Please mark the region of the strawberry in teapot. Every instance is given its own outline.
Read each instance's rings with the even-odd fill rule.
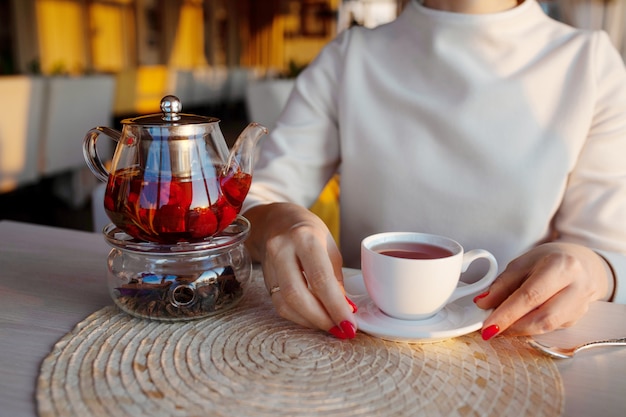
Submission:
[[[88,131],[85,137],[83,150],[86,163],[97,178],[107,183],[103,207],[112,223],[135,239],[166,244],[197,241],[211,237],[221,232],[236,219],[251,184],[254,149],[257,142],[267,131],[266,127],[251,122],[240,135],[230,153],[219,126],[219,119],[181,113],[182,105],[176,96],[165,96],[161,102],[162,113],[122,120],[122,132],[106,127],[96,127]],[[96,143],[100,133],[118,141],[109,172],[98,155]]]

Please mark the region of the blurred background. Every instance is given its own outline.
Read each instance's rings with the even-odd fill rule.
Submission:
[[[219,117],[225,138],[232,142],[250,120],[258,121],[271,128],[290,91],[293,79],[318,53],[324,45],[342,31],[354,25],[373,27],[393,20],[409,0],[0,0],[0,219],[10,219],[90,231],[96,229],[92,213],[98,181],[86,168],[82,155],[82,138],[91,127],[106,126],[120,129],[123,118],[158,112],[161,97],[174,93],[181,99],[184,112]],[[547,13],[574,26],[606,30],[622,53],[626,7],[624,0],[555,0],[540,2]],[[102,145],[102,159],[112,156],[114,141]]]

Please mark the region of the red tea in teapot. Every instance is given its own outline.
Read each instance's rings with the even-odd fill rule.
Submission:
[[[216,188],[215,181],[208,181],[203,178],[196,179],[186,178],[169,178],[162,177],[151,179],[135,168],[125,168],[112,173],[108,183],[104,201],[105,210],[114,224],[134,238],[147,241],[169,244],[185,241],[196,241],[217,234],[234,221],[247,194],[251,181],[251,175],[240,171],[232,172],[218,177],[221,191]]]
[[[83,152],[87,165],[100,180],[107,182],[104,207],[113,224],[135,239],[166,244],[182,242],[196,242],[213,236],[221,232],[236,219],[251,183],[254,160],[254,149],[259,139],[269,131],[254,121],[245,127],[230,150],[219,127],[219,119],[182,113],[182,105],[176,96],[165,96],[161,101],[161,113],[122,120],[123,132],[100,126],[89,130],[83,141]],[[97,141],[100,135],[106,135],[117,142],[110,169],[105,166],[97,152]]]

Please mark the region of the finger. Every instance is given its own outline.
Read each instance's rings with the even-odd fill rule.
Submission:
[[[307,307],[303,307],[302,299],[299,300],[302,302],[295,304],[289,301],[293,298],[289,296],[283,297],[282,290],[274,293],[276,295],[272,300],[277,312],[283,317],[309,328],[320,328],[327,331],[334,336],[341,339],[350,339],[356,337],[356,326],[347,320],[342,321],[337,325],[322,325],[323,327],[309,320],[310,315],[306,316],[300,313]],[[314,312],[325,310],[317,298],[313,297],[313,293],[307,292],[310,297],[305,297],[311,299],[314,304],[317,304],[317,308],[310,310]],[[345,304],[350,306],[350,311],[354,311],[353,308],[354,304],[346,297],[344,297]]]
[[[266,287],[271,288],[275,286],[279,287],[280,291],[274,293],[271,297],[277,313],[282,317],[306,327],[327,330],[333,326],[332,320],[328,316],[319,302],[310,292],[300,269],[295,261],[289,262],[281,262],[279,259],[278,263],[270,262],[266,262],[263,268]],[[296,266],[290,268],[290,264]]]
[[[589,306],[588,302],[584,302],[578,297],[578,293],[571,287],[567,287],[549,299],[539,307],[530,312],[526,315],[518,320],[506,330],[506,335],[519,336],[524,336],[540,334],[571,326],[583,316],[588,310]],[[575,310],[570,307],[574,305],[578,307]]]
[[[474,298],[474,302],[481,308],[486,309],[491,309],[497,307],[513,293],[517,290],[533,271],[533,264],[528,262],[527,258],[517,258],[508,264],[504,271],[499,275],[486,292],[480,294]]]
[[[285,239],[274,239],[268,242],[266,247],[265,264],[271,264],[271,270],[281,288],[281,297],[284,303],[277,300],[276,304],[281,315],[292,320],[306,321],[316,328],[328,331],[339,329],[349,337],[353,337],[356,329],[352,308],[345,299],[342,281],[341,268],[342,260],[334,240],[326,228],[315,224],[302,223],[296,227],[292,227]]]
[[[296,310],[291,309],[285,302],[281,293],[282,289],[279,283],[280,281],[277,273],[276,273],[272,262],[264,262],[262,265],[264,281],[272,302],[277,313],[282,317],[308,328],[314,328],[316,327]]]
[[[321,304],[330,317],[334,324],[339,324],[347,320],[351,322],[356,330],[356,321],[354,318],[352,307],[346,302],[345,293],[343,286],[343,276],[340,263],[327,262],[322,264],[315,261],[318,256],[327,259],[341,259],[341,258],[333,242],[328,248],[313,247],[311,255],[301,259],[302,268],[305,272],[306,279],[311,291],[315,297]]]
[[[555,294],[559,293],[568,284],[561,279],[558,279],[559,275],[552,274],[550,278],[550,268],[544,267],[531,272],[531,275],[509,296],[500,303],[485,321],[483,325],[482,333],[485,340],[489,339],[497,334],[505,331],[517,321],[542,305],[551,297]],[[493,297],[500,297],[509,290],[507,286],[509,281],[519,280],[519,277],[508,279],[506,283],[502,284],[507,289],[500,292],[500,288],[495,290],[499,292]]]
[[[299,261],[293,253],[293,258],[288,261],[273,263],[276,279],[281,289],[279,293],[280,297],[275,297],[274,304],[277,310],[282,317],[295,321],[308,327],[321,329],[327,331],[336,325],[324,306],[316,296],[309,288],[310,284],[305,277],[313,276],[315,280],[316,275],[322,273],[308,272],[304,273]],[[337,280],[333,277],[333,280],[337,286]],[[341,288],[336,289],[341,295]]]
[[[356,321],[353,315],[351,306],[346,302],[342,271],[342,257],[332,236],[326,228],[316,228],[299,227],[292,230],[291,237],[296,253],[297,260],[305,276],[308,287],[316,300],[320,302],[325,313],[324,320],[329,316],[334,325],[341,325],[345,320],[352,322],[352,327],[356,330]],[[309,315],[310,320],[314,318]]]
[[[285,300],[280,292],[276,292],[272,297],[272,302],[274,306],[277,313],[282,317],[304,327],[314,329],[318,328],[310,321],[296,310],[293,309]]]
[[[324,308],[322,304],[308,288],[307,284],[295,285],[292,280],[286,285],[284,290],[281,288],[279,299],[284,301],[283,305],[275,303],[278,311],[282,316],[289,314],[293,317],[297,315],[301,316],[309,323],[306,327],[317,328],[327,331],[335,325],[335,324]],[[301,282],[306,282],[303,278]]]

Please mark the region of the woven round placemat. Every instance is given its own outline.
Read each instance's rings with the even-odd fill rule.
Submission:
[[[501,337],[485,343],[477,333],[433,344],[411,344],[388,342],[361,333],[353,340],[343,341],[321,332],[303,328],[277,317],[257,272],[257,279],[248,285],[242,302],[229,312],[197,321],[166,323],[134,318],[112,306],[103,308],[85,319],[58,342],[41,367],[36,394],[39,417],[70,416],[314,416],[503,416],[560,416],[564,403],[560,376],[552,360],[535,353],[521,339]]]

